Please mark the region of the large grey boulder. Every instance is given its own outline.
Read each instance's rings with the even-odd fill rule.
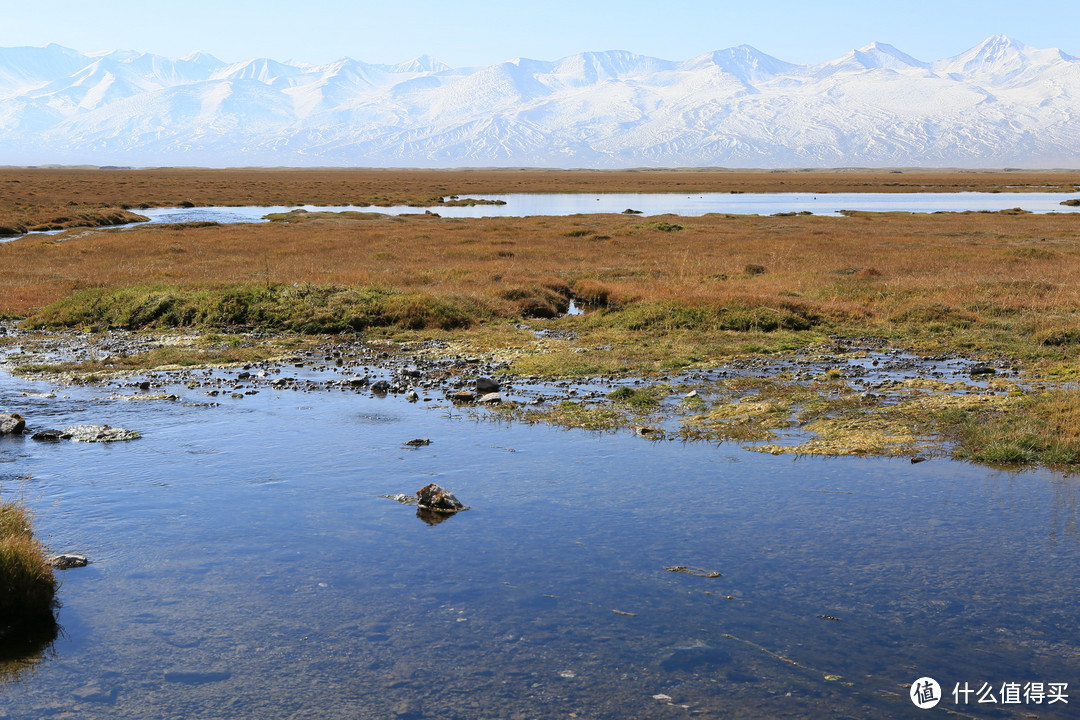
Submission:
[[[22,434],[25,428],[25,420],[17,413],[0,413],[0,435],[17,434]]]

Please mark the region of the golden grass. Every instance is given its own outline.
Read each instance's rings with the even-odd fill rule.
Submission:
[[[0,245],[0,315],[39,315],[56,322],[109,322],[106,294],[127,287],[124,322],[152,324],[172,298],[204,293],[204,303],[223,303],[222,292],[264,295],[267,302],[309,306],[311,317],[286,327],[319,329],[322,316],[343,318],[357,306],[375,308],[350,326],[460,327],[497,318],[546,317],[564,310],[571,296],[597,310],[574,324],[585,333],[644,333],[655,339],[680,333],[721,335],[779,331],[862,332],[966,352],[1009,349],[1020,342],[1035,355],[1065,359],[1080,339],[1080,226],[1071,215],[861,213],[845,218],[709,216],[677,219],[684,229],[671,233],[620,215],[532,218],[442,219],[429,216],[325,219],[297,224],[276,223],[190,228],[143,227],[124,231],[76,230],[57,236],[31,236]],[[42,308],[81,292],[80,311],[42,313]],[[204,310],[185,316],[207,324],[229,325],[229,313]],[[597,235],[571,236],[578,229]]]
[[[10,632],[17,632],[27,625],[52,622],[56,584],[52,569],[47,562],[40,542],[34,537],[28,512],[21,503],[0,501],[0,639]]]

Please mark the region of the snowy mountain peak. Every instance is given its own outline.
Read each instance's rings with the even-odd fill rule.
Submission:
[[[930,64],[922,62],[886,43],[874,42],[862,48],[850,51],[841,57],[813,68],[813,74],[818,77],[824,77],[839,73],[857,73],[882,69],[901,72],[915,69],[926,71],[930,69]]]
[[[1031,49],[1007,36],[999,34],[991,37],[961,54],[935,64],[935,71],[955,75],[1008,77],[1024,69],[1029,60],[1029,53]]]
[[[766,81],[772,78],[792,71],[796,66],[766,54],[746,44],[709,53],[683,63],[683,69],[692,70],[710,66],[714,66],[737,77],[744,82],[755,83]]]
[[[201,51],[196,51],[179,59],[179,62],[188,63],[204,67],[220,67],[226,64],[214,56],[208,53]]]
[[[424,54],[409,61],[389,66],[380,66],[389,72],[396,73],[424,73],[441,72],[453,69],[450,65],[428,55]]]
[[[218,70],[211,75],[211,79],[242,80],[252,80],[267,84],[272,84],[299,74],[303,72],[301,68],[266,58],[254,58],[246,61],[226,66]]]
[[[884,67],[892,69],[900,69],[908,67],[916,67],[928,70],[930,64],[918,60],[887,43],[874,42],[856,51],[855,54],[869,67]]]
[[[670,69],[675,63],[620,50],[612,50],[600,52],[586,52],[568,56],[556,62],[553,72],[577,74],[587,81],[591,82],[628,77]]]

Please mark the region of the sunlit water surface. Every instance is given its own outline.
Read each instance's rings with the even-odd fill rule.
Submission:
[[[956,683],[1061,682],[1080,690],[1080,550],[1077,479],[1046,470],[1010,473],[945,460],[817,459],[755,454],[733,445],[687,444],[490,421],[437,399],[416,403],[364,393],[268,391],[203,408],[183,403],[210,401],[199,391],[173,386],[181,401],[117,401],[106,388],[59,388],[57,398],[28,397],[50,387],[2,375],[0,411],[17,409],[39,428],[101,422],[139,430],[143,439],[110,445],[0,439],[0,477],[5,495],[21,491],[37,516],[38,533],[54,551],[87,554],[94,564],[62,573],[62,636],[40,664],[0,687],[0,718],[365,718],[920,717],[904,686],[922,676],[936,677],[947,696],[940,707],[982,717],[1068,717],[1077,704],[957,706],[950,694]],[[382,494],[409,493],[434,480],[472,507],[434,526]],[[678,564],[723,574],[715,579],[664,570]],[[428,436],[432,445],[412,449],[403,442]]]

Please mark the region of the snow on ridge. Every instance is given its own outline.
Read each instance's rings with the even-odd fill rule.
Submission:
[[[394,65],[373,64],[347,58],[321,65],[256,58],[231,64],[199,51],[177,60],[135,51],[79,52],[53,44],[42,48],[0,48],[0,154],[10,157],[33,155],[37,162],[82,162],[104,164],[307,164],[452,166],[468,164],[618,167],[632,165],[740,165],[744,166],[911,165],[1008,166],[1080,165],[1080,60],[1055,49],[1036,49],[999,34],[954,57],[925,63],[886,43],[874,42],[818,66],[794,65],[743,45],[676,62],[618,50],[579,53],[552,61],[518,58],[486,67],[454,68],[426,55]]]

